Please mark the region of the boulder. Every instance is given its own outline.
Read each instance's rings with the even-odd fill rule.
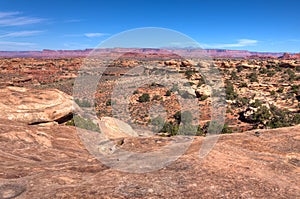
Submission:
[[[102,133],[108,138],[110,139],[114,139],[128,137],[136,137],[138,136],[137,132],[134,131],[130,125],[118,119],[110,117],[102,117],[100,121],[99,122],[98,121],[101,132]]]
[[[0,89],[0,119],[4,119],[19,122],[30,124],[34,124],[52,122],[63,122],[66,118],[71,117],[75,110],[79,110],[79,107],[73,102],[72,97],[57,89],[41,90],[19,87],[8,87]]]
[[[207,96],[211,96],[212,90],[210,86],[204,84],[202,85],[197,89],[195,91],[197,97],[203,96],[203,95]]]
[[[176,66],[180,64],[176,61],[174,60],[167,60],[169,61],[165,61],[164,64],[167,66]]]

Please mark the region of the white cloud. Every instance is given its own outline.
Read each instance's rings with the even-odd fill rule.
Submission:
[[[36,35],[41,33],[45,31],[41,31],[35,30],[33,31],[23,31],[13,32],[1,35],[0,34],[0,38],[16,37],[23,37]]]
[[[258,42],[257,40],[247,39],[241,39],[236,42],[238,43],[218,44],[202,44],[201,46],[205,48],[223,48],[240,47],[251,46],[255,46]]]
[[[78,19],[69,19],[67,20],[62,21],[65,23],[74,23],[81,22],[84,20]]]
[[[107,35],[106,33],[86,33],[83,35],[90,38],[97,37],[101,37]]]
[[[0,12],[0,26],[19,26],[31,24],[39,23],[45,20],[46,19],[30,17],[26,16],[21,16],[20,14],[22,13],[18,12]]]
[[[5,41],[0,41],[0,51],[12,51],[29,50],[33,50],[37,48],[37,44],[36,43],[24,42]]]
[[[12,42],[4,41],[0,41],[0,46],[30,46],[37,45],[35,43],[23,42]]]
[[[18,12],[0,12],[0,18],[13,16],[16,15],[21,14]]]

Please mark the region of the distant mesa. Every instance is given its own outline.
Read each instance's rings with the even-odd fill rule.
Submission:
[[[195,48],[191,49],[166,49],[144,48],[100,48],[96,49],[72,50],[53,50],[45,49],[41,51],[0,51],[0,57],[12,58],[21,57],[46,58],[56,58],[79,57],[86,57],[95,50],[101,56],[103,53],[103,56],[116,56],[122,54],[124,58],[124,52],[128,57],[137,56],[138,58],[142,55],[145,56],[145,54],[150,57],[161,55],[179,55],[184,56],[186,55],[196,57],[203,54],[208,55],[213,58],[271,58],[294,59],[300,59],[300,53],[296,54],[283,53],[271,52],[252,52],[245,50],[236,50],[214,49],[199,49]]]

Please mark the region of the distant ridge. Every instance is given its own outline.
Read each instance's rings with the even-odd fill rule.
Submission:
[[[176,55],[185,56],[196,57],[200,55],[207,55],[213,58],[278,58],[280,57],[293,58],[293,55],[285,53],[269,52],[252,52],[245,50],[234,50],[212,49],[166,49],[144,48],[102,48],[100,49],[95,49],[95,51],[106,56],[113,55],[128,53],[132,53],[138,56],[141,54],[154,54],[158,55],[162,54],[172,54]],[[41,51],[0,51],[0,57],[13,58],[21,57],[44,58],[64,58],[81,57],[85,57],[89,55],[94,49],[77,50],[50,50],[46,49]]]

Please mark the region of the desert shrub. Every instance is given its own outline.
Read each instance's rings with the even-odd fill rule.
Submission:
[[[288,76],[288,80],[290,81],[294,81],[296,79],[296,75],[295,75],[294,71],[289,68],[283,72],[285,73],[283,74],[287,74]]]
[[[205,133],[203,129],[200,125],[198,125],[197,130],[195,135],[198,136],[205,136]]]
[[[238,80],[239,78],[234,70],[233,72],[232,70],[231,75],[231,79],[234,80]]]
[[[218,122],[219,121],[212,120],[214,121],[210,121],[205,124],[203,128],[203,131],[205,134],[210,133],[214,134],[219,133],[225,134],[226,133],[232,133],[232,129],[227,125],[229,124],[225,124],[223,125]]]
[[[136,90],[132,93],[135,94],[139,94],[139,92],[140,91]]]
[[[206,100],[209,96],[205,95],[201,95],[199,98],[200,101],[202,101]]]
[[[182,111],[181,117],[181,121],[184,125],[189,124],[191,124],[193,119],[193,115],[192,114],[190,111],[184,111],[183,113]]]
[[[75,99],[75,102],[81,107],[91,107],[92,106],[89,100],[85,99],[79,100],[81,99]]]
[[[192,99],[195,97],[193,95],[188,92],[184,90],[179,90],[178,92],[181,97],[185,99]]]
[[[153,100],[161,100],[161,97],[158,95],[154,95],[152,99]]]
[[[297,94],[299,92],[300,88],[300,84],[298,85],[292,85],[291,88],[291,92]]]
[[[247,83],[243,82],[239,85],[240,88],[245,87],[247,87]]]
[[[269,109],[265,106],[260,106],[257,111],[253,114],[252,119],[253,122],[258,123],[265,124],[265,123],[271,116]]]
[[[149,85],[152,87],[154,87],[158,85],[154,82],[153,82]]]
[[[180,124],[181,122],[181,111],[177,111],[173,116],[176,121],[177,124]]]
[[[270,107],[270,111],[272,115],[272,117],[266,124],[267,127],[274,128],[285,127],[297,124],[296,121],[298,116],[294,114],[289,113],[287,110],[278,109],[276,106],[272,105]]]
[[[168,122],[164,124],[163,127],[160,132],[164,132],[168,133],[172,136],[177,135],[179,127],[179,125],[177,124],[173,124],[172,122]]]
[[[269,70],[263,67],[259,69],[259,72],[262,74],[267,74],[268,71]]]
[[[152,120],[151,121],[152,126],[153,124],[153,129],[155,132],[159,131],[163,128],[165,121],[161,116],[159,116],[157,117]]]
[[[267,72],[267,76],[270,77],[274,76],[276,73],[276,72],[272,70],[268,70]]]
[[[191,124],[185,124],[181,125],[178,129],[178,130],[177,134],[180,135],[196,135],[197,133],[197,129],[198,127]]]
[[[178,84],[173,84],[172,89],[171,87],[171,92],[174,92],[179,91]]]
[[[281,88],[278,88],[277,92],[279,93],[283,93],[284,89],[285,88],[279,87]]]
[[[142,94],[139,98],[138,101],[142,103],[145,102],[149,102],[150,100],[150,95],[147,93]]]
[[[78,115],[75,115],[72,119],[67,122],[66,121],[66,125],[79,127],[80,128],[93,131],[100,132],[100,130],[97,124],[95,124],[92,120],[83,118]]]
[[[204,78],[202,77],[204,76],[201,76],[197,85],[197,87],[199,87],[204,84],[206,83]]]
[[[297,114],[294,114],[292,121],[295,125],[296,125],[300,124],[300,114],[299,113],[295,113]],[[298,105],[300,105],[299,103]]]
[[[177,124],[180,124],[181,123],[185,125],[188,124],[192,123],[193,117],[192,113],[190,111],[186,111],[182,112],[181,111],[177,111],[173,116],[176,121]]]
[[[257,99],[256,98],[254,102],[250,104],[251,107],[258,108],[258,107],[262,106],[263,102]]]
[[[274,128],[285,127],[294,125],[299,124],[300,117],[298,112],[295,114],[283,109],[279,109],[275,106],[274,105],[270,105],[270,109],[263,105],[260,105],[257,110],[257,111],[253,113],[247,122],[254,123],[257,125],[262,125],[263,127]]]
[[[188,87],[194,85],[196,83],[192,82],[184,82],[183,85],[184,86]]]
[[[237,72],[239,72],[243,71],[244,67],[243,69],[243,66],[239,65],[238,67],[237,65]]]
[[[248,76],[248,77],[251,83],[252,82],[258,82],[257,76],[256,72],[252,72],[254,73],[250,73]]]
[[[270,94],[273,96],[277,93],[273,90],[269,92],[271,93]]]
[[[277,65],[274,67],[275,71],[280,72],[282,71],[282,68],[278,65]]]
[[[226,95],[226,99],[229,100],[233,100],[237,98],[238,96],[238,95],[235,91],[232,83],[228,81],[226,83],[225,91]]]
[[[249,104],[250,99],[246,97],[241,97],[243,98],[238,98],[238,101],[237,99],[239,106],[245,106]]]
[[[171,96],[172,91],[171,90],[167,90],[165,96]]]
[[[106,101],[106,106],[110,106],[116,104],[116,102],[117,101],[113,100],[110,99]]]
[[[232,129],[227,125],[229,124],[224,124],[224,125],[221,132],[223,134],[228,134],[233,132]]]
[[[186,70],[185,73],[186,78],[189,79],[197,72],[194,70]]]

